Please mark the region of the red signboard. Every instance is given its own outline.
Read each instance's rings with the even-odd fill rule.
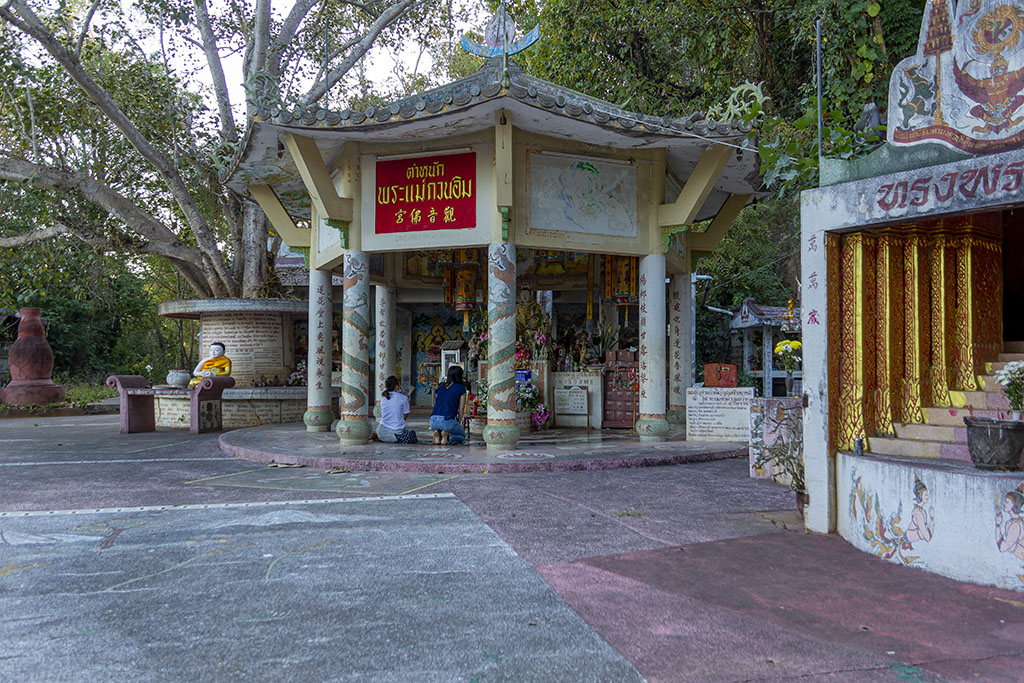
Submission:
[[[476,228],[476,152],[438,156],[378,161],[376,167],[375,230],[377,234],[449,229]]]

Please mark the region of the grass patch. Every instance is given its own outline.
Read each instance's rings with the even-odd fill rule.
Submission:
[[[73,408],[84,409],[90,404],[104,399],[118,396],[115,388],[102,385],[82,383],[72,383],[65,385],[66,395],[65,401],[45,404],[36,404],[24,406],[14,406],[0,403],[0,409],[9,409],[30,412],[56,408]]]

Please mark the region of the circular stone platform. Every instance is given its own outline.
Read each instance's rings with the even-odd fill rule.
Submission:
[[[342,468],[353,471],[433,473],[445,474],[591,470],[678,464],[747,456],[747,444],[736,442],[689,442],[682,440],[683,432],[671,432],[666,442],[640,444],[636,435],[625,431],[550,430],[530,433],[520,440],[516,448],[506,451],[488,451],[479,434],[472,434],[468,444],[453,446],[435,446],[430,443],[432,433],[423,420],[410,420],[409,426],[417,431],[422,443],[410,445],[373,442],[358,446],[341,446],[335,432],[309,433],[302,424],[269,425],[224,432],[219,441],[221,450],[236,457],[257,462],[295,463],[318,469]]]

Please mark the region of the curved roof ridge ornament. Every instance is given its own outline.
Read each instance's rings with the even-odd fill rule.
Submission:
[[[461,39],[461,48],[470,53],[487,59],[501,55],[503,59],[503,84],[506,88],[509,84],[508,65],[508,57],[523,51],[539,40],[540,36],[539,24],[517,40],[515,38],[517,27],[514,21],[508,16],[505,6],[505,1],[503,0],[497,10],[485,28],[483,44],[477,43],[464,34]]]

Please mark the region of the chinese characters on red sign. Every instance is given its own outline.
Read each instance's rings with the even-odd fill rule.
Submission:
[[[468,152],[441,156],[378,161],[376,167],[375,230],[377,234],[472,228],[476,227],[476,152]]]

